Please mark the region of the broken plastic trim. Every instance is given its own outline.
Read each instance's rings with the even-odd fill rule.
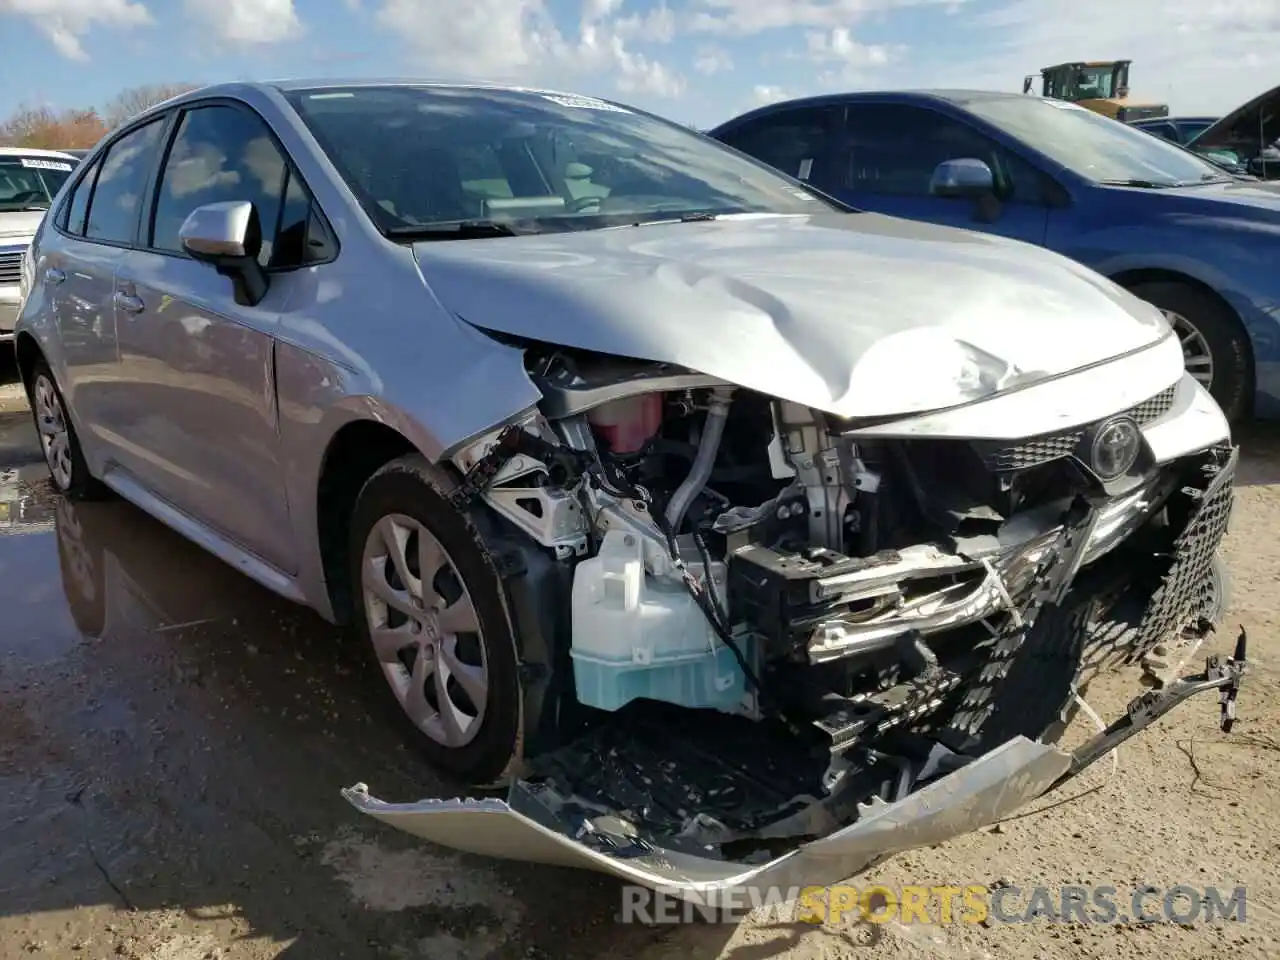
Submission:
[[[829,885],[843,880],[888,857],[913,848],[937,844],[1005,818],[1025,804],[1068,782],[1122,743],[1189,698],[1208,691],[1220,691],[1225,727],[1234,714],[1236,695],[1245,672],[1245,644],[1243,631],[1233,659],[1208,658],[1205,672],[1136,699],[1122,718],[1071,753],[1019,736],[897,802],[868,807],[858,821],[822,839],[806,843],[767,863],[755,865],[695,856],[645,845],[626,857],[602,853],[579,842],[536,801],[522,782],[514,785],[507,801],[492,799],[427,800],[393,805],[371,796],[363,783],[341,791],[356,809],[409,834],[456,850],[498,858],[588,869],[678,896],[700,897],[716,891],[742,887]]]

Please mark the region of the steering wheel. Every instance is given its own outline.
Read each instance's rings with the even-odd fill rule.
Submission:
[[[569,202],[567,208],[569,212],[574,213],[582,212],[592,208],[598,208],[604,198],[596,196],[586,196],[577,198]]]
[[[17,203],[25,203],[33,201],[46,199],[42,191],[33,189],[18,193],[8,198],[8,202]]]

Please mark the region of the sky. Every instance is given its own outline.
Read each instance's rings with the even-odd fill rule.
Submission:
[[[762,103],[827,91],[948,86],[1019,91],[1023,77],[1057,61],[1130,58],[1132,96],[1167,102],[1173,114],[1219,114],[1280,83],[1280,0],[0,0],[0,118],[21,106],[102,106],[123,88],[159,83],[295,77],[414,77],[507,81],[579,92],[621,101],[697,126],[709,126]]]

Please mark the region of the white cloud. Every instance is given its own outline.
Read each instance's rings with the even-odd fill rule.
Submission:
[[[616,33],[630,40],[658,43],[669,43],[675,38],[677,31],[677,14],[664,0],[660,0],[658,4],[643,14],[636,13],[617,18],[615,25]]]
[[[184,0],[189,14],[213,31],[220,40],[240,44],[273,44],[295,37],[302,32],[302,26],[295,10],[293,0]]]
[[[697,30],[726,34],[750,35],[769,30],[800,27],[833,28],[857,22],[872,14],[898,8],[940,4],[953,5],[967,0],[691,0],[691,26]]]
[[[129,28],[146,25],[153,21],[145,5],[137,0],[0,0],[0,14],[8,13],[26,17],[47,36],[57,51],[69,59],[83,61],[89,59],[80,40],[96,25],[120,28]]]
[[[722,47],[715,45],[704,45],[698,48],[694,64],[694,69],[701,74],[709,76],[719,73],[731,71],[734,65],[733,60],[729,52]]]
[[[414,59],[435,73],[473,78],[541,83],[574,76],[610,74],[618,91],[677,98],[684,91],[685,81],[676,71],[632,48],[632,41],[664,42],[674,37],[674,14],[663,4],[643,15],[625,15],[626,0],[585,0],[575,34],[562,31],[556,24],[545,0],[473,0],[457,7],[434,0],[384,0],[376,16],[379,23],[407,43]]]
[[[837,27],[825,32],[811,31],[806,34],[807,51],[810,59],[820,62],[838,62],[851,71],[856,71],[860,68],[882,66],[906,53],[906,47],[901,45],[865,44],[856,41],[848,27]]]
[[[780,101],[791,99],[791,94],[780,86],[762,84],[753,86],[752,93],[752,102],[754,106],[761,106]]]

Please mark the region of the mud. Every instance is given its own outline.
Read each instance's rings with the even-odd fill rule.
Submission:
[[[1064,793],[1069,802],[948,844],[888,861],[858,884],[1187,884],[1249,887],[1246,924],[1061,927],[1053,925],[917,926],[847,922],[817,928],[762,918],[740,924],[657,927],[618,924],[619,886],[593,874],[472,859],[418,843],[354,814],[337,789],[360,780],[397,799],[454,794],[456,787],[437,778],[402,741],[358,646],[320,619],[273,596],[121,501],[70,506],[50,492],[26,416],[0,415],[0,806],[0,957],[196,959],[207,958],[512,958],[841,957],[1259,957],[1280,955],[1280,909],[1272,890],[1280,859],[1280,673],[1274,669],[1280,563],[1280,429],[1250,429],[1243,438],[1247,457],[1228,553],[1236,584],[1230,620],[1248,626],[1257,667],[1240,699],[1240,721],[1229,737],[1217,732],[1215,699],[1196,700],[1122,750],[1115,775],[1105,762]],[[1090,690],[1094,708],[1113,717],[1134,689],[1132,673]],[[1068,798],[1096,783],[1101,789],[1079,800]]]

